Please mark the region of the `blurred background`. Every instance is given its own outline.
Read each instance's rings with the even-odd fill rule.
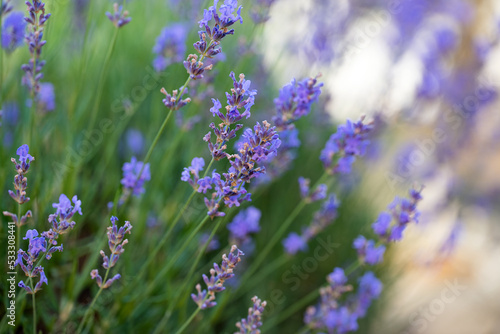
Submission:
[[[337,125],[364,115],[375,123],[370,146],[351,174],[337,178],[330,189],[342,201],[336,221],[309,244],[310,251],[331,237],[336,250],[293,289],[283,282],[283,274],[312,256],[307,252],[287,257],[288,263],[262,273],[248,289],[238,288],[238,280],[219,297],[219,306],[202,314],[193,328],[203,333],[231,333],[235,322],[245,316],[253,294],[270,303],[264,322],[273,323],[288,306],[326,283],[325,278],[335,267],[347,267],[356,257],[351,243],[359,233],[368,233],[379,212],[414,184],[424,184],[420,223],[408,229],[402,241],[389,247],[383,264],[374,271],[384,282],[384,293],[360,322],[359,333],[500,333],[500,230],[497,223],[500,205],[500,117],[498,96],[500,85],[500,2],[495,0],[306,0],[242,0],[243,25],[235,24],[235,34],[222,41],[223,53],[213,60],[214,68],[204,79],[190,83],[188,94],[193,101],[176,114],[151,157],[151,179],[144,195],[131,200],[120,220],[136,223],[120,269],[123,280],[102,300],[94,326],[95,333],[152,331],[163,315],[171,293],[184,281],[185,265],[201,246],[193,243],[160,285],[133,306],[121,292],[187,199],[192,189],[179,176],[194,156],[209,159],[210,154],[201,138],[209,131],[211,98],[222,98],[232,85],[229,72],[244,73],[258,92],[251,119],[244,122],[246,127],[275,115],[273,102],[282,86],[294,79],[300,80],[321,74],[322,95],[310,114],[296,123],[301,143],[288,170],[251,188],[254,195],[251,205],[261,210],[260,231],[252,236],[252,246],[239,269],[244,271],[300,200],[298,176],[317,181],[323,171],[318,155]],[[177,90],[187,78],[182,62],[198,38],[198,21],[211,3],[197,0],[129,1],[122,3],[133,21],[120,29],[113,48],[115,29],[104,14],[114,4],[110,1],[84,0],[48,0],[45,7],[52,15],[45,32],[42,58],[46,60],[43,82],[50,83],[47,101],[39,110],[32,155],[36,157],[29,174],[29,208],[34,211],[34,225],[42,229],[60,193],[80,197],[84,214],[64,241],[65,252],[53,257],[46,271],[50,283],[39,299],[39,328],[44,332],[71,332],[96,290],[86,271],[98,238],[105,238],[104,227],[108,224],[109,206],[120,186],[121,166],[135,156],[142,160],[167,112],[160,89]],[[30,109],[28,92],[20,83],[23,73],[20,68],[30,57],[24,42],[7,41],[8,16],[3,18],[2,36],[0,182],[2,210],[15,210],[7,193],[15,173],[9,159],[26,139]],[[158,258],[158,267],[148,269],[143,285],[151,284],[159,267],[206,212],[202,196],[196,196],[176,233],[176,238]],[[230,248],[230,231],[224,227],[216,235],[218,242],[203,256],[196,280]],[[293,333],[303,327],[304,307],[266,333]],[[161,50],[161,30],[175,24],[181,42],[175,51]],[[313,203],[300,213],[290,229],[296,232],[309,223],[319,204]],[[17,333],[30,321],[30,302],[20,305]],[[195,306],[190,299],[180,302],[179,323]],[[89,116],[98,95],[102,94],[95,125],[89,129]],[[280,243],[272,250],[267,266],[285,253]],[[15,11],[26,15],[25,5],[20,1],[11,1]],[[6,241],[6,219],[2,215],[1,236]],[[239,211],[230,211],[225,219],[226,226]],[[6,302],[4,282],[0,285]]]

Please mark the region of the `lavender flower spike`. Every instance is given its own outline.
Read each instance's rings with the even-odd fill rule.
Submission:
[[[384,241],[398,241],[402,239],[402,235],[408,224],[413,222],[417,224],[420,214],[417,209],[418,202],[422,199],[421,194],[422,188],[419,190],[411,189],[409,193],[409,199],[396,197],[394,201],[388,206],[389,212],[382,212],[379,216],[377,220],[372,226],[375,233]],[[391,226],[391,221],[395,222]]]
[[[145,166],[143,162],[139,161],[133,156],[130,163],[125,163],[122,168],[123,172],[123,178],[121,179],[121,183],[124,187],[127,192],[132,192],[133,196],[138,196],[144,192],[144,183],[150,180],[151,176],[148,162]],[[138,177],[142,169],[142,172],[139,178]]]
[[[239,330],[233,334],[259,334],[262,332],[258,328],[262,326],[261,316],[267,303],[266,301],[261,302],[261,301],[256,295],[252,299],[253,305],[248,311],[248,315],[246,319],[242,319],[241,321],[236,323],[236,326]]]
[[[114,266],[118,260],[120,256],[124,251],[124,247],[128,242],[128,240],[124,238],[127,233],[131,234],[132,225],[127,220],[122,227],[118,228],[115,223],[118,221],[118,218],[114,216],[111,217],[112,226],[107,228],[108,243],[111,253],[109,258],[102,249],[100,253],[103,258],[103,265],[104,269],[107,269],[107,274],[110,268]],[[99,288],[105,289],[110,287],[114,281],[118,280],[121,276],[117,274],[113,277],[109,279],[103,284],[103,279],[99,274],[98,269],[93,269],[90,274],[92,279],[96,279],[96,282]]]
[[[29,50],[32,57],[29,63],[21,66],[21,67],[25,73],[22,80],[23,84],[28,87],[33,97],[37,100],[40,89],[40,80],[43,78],[42,69],[45,64],[45,61],[40,61],[40,56],[42,51],[42,47],[46,44],[46,41],[42,41],[43,33],[46,21],[50,18],[51,14],[45,14],[45,5],[42,1],[33,0],[32,2],[26,1],[29,13],[29,16],[25,17],[25,20],[28,24],[28,31],[25,37],[26,44],[29,46]]]
[[[207,287],[207,290],[201,290],[201,284],[196,285],[197,294],[191,294],[193,301],[197,304],[200,309],[210,308],[216,306],[215,297],[215,293],[225,291],[224,282],[234,276],[233,270],[237,264],[241,261],[241,256],[245,254],[238,249],[236,245],[232,245],[229,255],[224,254],[222,257],[222,264],[220,266],[214,262],[214,268],[210,270],[210,278],[203,274],[203,279]]]
[[[22,240],[29,240],[28,251],[26,252],[21,249],[18,250],[18,257],[13,266],[19,265],[27,277],[34,278],[40,276],[39,281],[33,289],[25,284],[22,280],[19,282],[18,286],[26,290],[27,294],[33,294],[40,290],[43,283],[48,284],[47,279],[44,273],[44,268],[40,266],[35,267],[36,264],[41,254],[47,251],[47,242],[43,236],[38,237],[39,235],[38,231],[34,229],[27,231],[26,235]]]
[[[112,14],[108,12],[105,13],[108,18],[112,21],[116,28],[120,28],[130,22],[132,18],[128,17],[128,11],[123,11],[123,7],[118,5],[118,3],[114,3],[114,13]]]
[[[321,153],[320,158],[327,172],[331,174],[339,173],[344,174],[350,173],[352,165],[356,159],[356,157],[364,155],[369,142],[367,135],[372,129],[371,124],[363,124],[364,118],[363,116],[358,122],[353,123],[349,121],[344,125],[338,126],[337,132],[330,137]]]

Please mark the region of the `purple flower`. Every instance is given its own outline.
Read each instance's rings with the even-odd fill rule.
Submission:
[[[257,334],[261,332],[257,329],[262,326],[261,317],[264,311],[265,306],[267,305],[266,301],[262,302],[257,296],[252,297],[253,306],[249,309],[247,318],[240,321],[236,323],[236,327],[240,330],[234,333],[237,334],[248,334],[253,333]]]
[[[409,199],[396,197],[394,201],[388,206],[390,213],[386,212],[382,212],[379,216],[377,220],[372,226],[375,233],[384,240],[393,241],[398,241],[402,239],[402,235],[408,224],[413,222],[418,224],[418,219],[420,214],[417,209],[418,202],[422,199],[421,194],[422,189],[418,190],[412,188],[409,192]],[[393,219],[395,223],[391,226],[391,222]]]
[[[298,251],[305,251],[307,248],[307,244],[303,238],[299,235],[293,232],[288,235],[288,237],[283,240],[283,245],[284,247],[286,252],[291,255],[295,255]]]
[[[211,250],[216,250],[220,248],[220,243],[217,237],[217,235],[214,235],[210,241],[206,248],[206,252],[213,251]],[[210,234],[208,233],[204,233],[200,236],[199,241],[200,248],[201,247],[203,247],[208,241],[210,237]]]
[[[51,14],[45,14],[45,5],[42,1],[34,0],[30,1],[26,1],[26,3],[29,13],[25,20],[28,24],[28,31],[25,36],[26,43],[29,47],[29,51],[32,56],[28,64],[21,65],[21,67],[25,74],[22,79],[22,83],[27,86],[36,102],[39,98],[40,88],[40,80],[43,78],[42,69],[45,64],[45,61],[41,61],[40,58],[43,46],[47,43],[42,39],[46,21],[50,18]],[[36,62],[32,62],[34,58]]]
[[[129,13],[127,12],[129,11],[123,11],[123,6],[119,6],[118,3],[115,3],[113,9],[114,7],[114,13],[112,14],[108,12],[105,13],[106,15],[115,26],[115,27],[119,28],[127,24],[131,21],[131,17],[127,17]]]
[[[165,68],[171,64],[182,60],[186,51],[186,45],[185,45],[187,34],[187,30],[184,24],[175,23],[163,28],[159,36],[157,37],[155,46],[153,48],[153,52],[157,55],[153,62],[154,69],[159,72],[165,70]]]
[[[309,195],[310,190],[309,185],[310,187],[310,180],[302,177],[301,178],[300,176],[298,180],[300,189],[301,197],[307,202],[312,202],[320,200],[326,198],[327,194],[327,185],[323,184],[318,185],[316,189],[310,194]]]
[[[128,129],[125,136],[127,145],[130,150],[134,155],[138,155],[142,154],[143,150],[144,150],[145,140],[143,135],[142,132],[136,129]]]
[[[361,156],[365,154],[366,149],[369,143],[367,136],[372,129],[371,125],[363,124],[364,116],[358,122],[354,123],[349,121],[344,125],[338,125],[337,132],[330,137],[321,153],[320,158],[326,170],[331,173],[337,173],[346,174],[350,173],[352,164],[353,164],[357,156]]]
[[[4,20],[2,28],[1,43],[2,48],[9,52],[11,52],[18,47],[22,46],[23,42],[24,34],[26,26],[26,23],[24,19],[24,14],[21,12],[13,12],[6,16]]]
[[[210,278],[203,273],[203,279],[207,287],[207,290],[201,290],[201,284],[196,285],[197,294],[191,294],[193,301],[197,304],[200,309],[210,308],[216,305],[215,298],[215,293],[225,291],[224,282],[234,276],[233,270],[241,260],[241,256],[245,254],[239,250],[236,245],[232,245],[229,255],[224,254],[222,257],[222,262],[220,266],[214,262],[214,268],[210,270]]]
[[[71,202],[67,196],[62,193],[59,198],[59,203],[53,203],[53,208],[56,208],[56,215],[59,215],[61,219],[66,220],[71,219],[77,211],[82,216],[81,206],[81,202],[75,194],[72,199],[74,206],[72,206]]]
[[[282,87],[279,93],[279,97],[274,100],[275,108],[276,106],[277,115],[273,117],[273,121],[280,131],[293,129],[289,125],[309,113],[313,103],[318,101],[322,85],[324,84],[316,82],[318,77],[314,78],[311,77],[298,82],[294,79],[288,84]]]
[[[375,276],[372,272],[367,272],[359,279],[359,287],[357,295],[357,302],[358,304],[355,313],[357,316],[361,317],[365,316],[367,310],[371,304],[372,301],[380,296],[383,287],[381,282]]]
[[[385,246],[381,245],[376,248],[374,240],[368,240],[363,236],[359,236],[355,240],[353,244],[354,248],[357,250],[359,258],[361,262],[365,262],[371,265],[374,265],[383,261],[383,257],[385,250]]]
[[[40,110],[47,111],[51,111],[55,109],[55,99],[54,86],[50,83],[40,83],[39,88],[38,98],[37,102],[39,106]]]
[[[122,168],[123,172],[123,178],[121,179],[121,183],[127,191],[132,191],[133,195],[137,196],[144,193],[144,183],[150,180],[151,177],[150,172],[150,166],[148,162],[145,166],[143,162],[139,161],[133,156],[130,163],[125,163]]]
[[[260,231],[259,223],[261,216],[261,211],[253,206],[251,206],[244,210],[240,211],[234,218],[232,222],[226,226],[230,232],[230,239],[237,241],[242,245],[249,237],[249,233],[256,233]]]
[[[379,237],[383,238],[387,236],[387,233],[391,223],[392,218],[390,214],[386,212],[382,212],[377,219],[373,225],[372,223],[372,227],[374,231]]]
[[[24,144],[17,149],[16,153],[19,157],[19,161],[13,158],[11,160],[15,166],[17,173],[14,178],[14,190],[9,190],[8,192],[12,199],[14,199],[17,203],[22,204],[27,202],[31,199],[26,196],[27,183],[27,179],[25,175],[28,171],[31,163],[35,158],[29,154],[29,149],[28,145]],[[4,214],[10,216],[14,219],[15,215],[16,223],[20,226],[18,221],[17,223],[17,215],[12,214],[4,211]],[[25,220],[27,218],[28,214],[31,215],[31,211],[27,211],[26,216],[21,217]]]
[[[112,225],[107,228],[108,244],[111,253],[109,258],[102,249],[100,253],[103,259],[103,266],[106,270],[114,266],[123,252],[124,252],[124,246],[128,243],[128,239],[124,239],[126,234],[131,234],[132,225],[127,220],[122,227],[118,228],[116,223],[119,219],[113,215],[110,220]],[[96,279],[96,282],[99,287],[103,289],[109,288],[114,282],[122,277],[118,274],[113,277],[109,279],[102,285],[103,281],[97,269],[93,269],[90,274],[92,279]]]
[[[196,157],[192,159],[191,166],[185,167],[181,175],[181,180],[188,183],[192,186],[194,190],[198,190],[198,192],[206,192],[206,189],[210,187],[211,180],[210,178],[206,179],[199,180],[199,174],[203,169],[205,165],[205,162],[203,158],[198,158]],[[201,180],[201,184],[197,183]]]

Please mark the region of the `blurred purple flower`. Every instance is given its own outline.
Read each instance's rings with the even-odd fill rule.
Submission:
[[[26,22],[24,19],[24,14],[21,12],[13,12],[5,17],[2,28],[1,43],[2,48],[9,52],[11,52],[15,49],[23,45],[23,41],[26,27]]]
[[[157,37],[155,46],[153,48],[153,52],[157,55],[153,62],[154,69],[159,72],[165,70],[170,64],[182,61],[186,52],[186,44],[187,30],[184,24],[175,23],[163,28],[159,36]]]
[[[145,182],[150,180],[151,176],[150,171],[150,166],[148,162],[145,166],[143,162],[139,161],[134,157],[132,157],[131,162],[124,163],[122,170],[123,170],[123,178],[121,179],[121,183],[127,191],[132,191],[133,195],[137,196],[145,192],[144,187]],[[142,169],[140,177],[138,176]]]

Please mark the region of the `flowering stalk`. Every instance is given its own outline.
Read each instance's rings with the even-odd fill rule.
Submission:
[[[19,162],[13,158],[10,159],[14,163],[17,173],[14,179],[14,191],[10,190],[8,192],[12,199],[14,199],[18,204],[17,215],[4,210],[3,214],[10,217],[16,226],[16,249],[20,248],[21,227],[26,224],[28,218],[32,216],[31,210],[28,210],[23,216],[22,213],[21,205],[29,201],[30,197],[26,197],[27,179],[25,175],[27,174],[31,163],[35,158],[29,154],[29,149],[28,145],[24,144],[17,149],[16,153],[19,157]]]
[[[215,298],[215,293],[225,291],[224,282],[234,276],[233,270],[237,264],[241,261],[241,256],[244,255],[237,247],[236,245],[232,245],[229,255],[224,254],[222,258],[223,260],[221,266],[215,263],[214,264],[214,268],[210,270],[210,278],[203,273],[203,280],[207,286],[207,290],[202,290],[200,284],[196,285],[197,294],[192,294],[191,296],[193,300],[198,306],[191,316],[181,327],[175,334],[179,334],[183,332],[185,328],[189,325],[196,315],[200,310],[213,307],[216,305]]]
[[[93,269],[90,274],[91,278],[96,280],[99,289],[83,317],[78,328],[77,333],[81,333],[83,329],[87,319],[90,314],[95,303],[103,290],[108,288],[117,280],[121,278],[121,274],[117,274],[108,280],[108,278],[111,267],[115,266],[121,255],[124,251],[124,246],[128,243],[128,239],[124,239],[127,233],[131,234],[132,225],[127,220],[124,225],[118,229],[116,225],[117,217],[111,217],[112,226],[108,227],[107,230],[108,243],[111,253],[109,258],[102,249],[100,253],[103,259],[103,266],[106,272],[103,280],[99,274],[98,269]]]
[[[217,4],[218,0],[214,0],[214,5],[205,10],[203,19],[198,22],[200,28],[204,28],[206,31],[199,31],[200,40],[193,45],[199,55],[190,54],[183,63],[189,75],[184,84],[179,90],[174,90],[171,95],[162,87],[162,92],[166,97],[163,101],[165,106],[169,108],[169,112],[156,135],[144,159],[144,163],[148,162],[168,122],[173,111],[179,109],[191,101],[191,98],[181,99],[184,93],[191,80],[195,80],[203,78],[203,71],[212,69],[212,65],[204,66],[203,61],[206,58],[211,58],[223,51],[220,46],[221,41],[225,36],[234,34],[234,29],[229,29],[229,27],[239,20],[242,24],[241,12],[242,6],[236,8],[238,2],[236,1],[221,5],[219,9],[220,15],[217,12]],[[215,24],[212,29],[209,24],[213,17]],[[237,14],[232,14],[237,8]],[[143,173],[141,169],[138,178]],[[207,37],[209,38],[208,44]]]
[[[248,315],[246,319],[242,319],[240,322],[236,323],[236,326],[239,330],[233,334],[259,334],[262,332],[258,328],[262,326],[261,316],[264,311],[265,306],[267,305],[266,301],[262,302],[256,295],[252,299],[253,305],[248,311]]]
[[[224,220],[220,219],[203,245],[201,249],[199,249],[198,254],[195,260],[192,264],[190,269],[188,273],[185,277],[184,283],[180,289],[178,295],[174,298],[168,301],[169,306],[166,311],[164,316],[156,328],[155,333],[160,332],[168,321],[171,315],[174,308],[178,304],[179,299],[183,301],[188,299],[189,292],[186,287],[191,283],[195,271],[202,257],[210,243],[215,234],[223,221]],[[187,291],[187,296],[183,294],[184,291]]]
[[[312,329],[321,329],[336,330],[340,332],[347,332],[357,329],[357,319],[364,316],[373,299],[377,298],[382,288],[381,284],[371,272],[367,272],[361,277],[359,291],[354,299],[350,299],[350,303],[344,305],[338,302],[339,296],[353,288],[345,285],[348,276],[364,264],[373,265],[382,262],[385,249],[384,243],[401,240],[403,231],[409,223],[418,223],[419,214],[416,207],[421,198],[421,190],[410,189],[409,194],[409,199],[396,198],[388,207],[392,214],[383,212],[372,226],[374,232],[381,238],[377,244],[361,236],[352,243],[358,254],[358,260],[351,264],[345,271],[337,267],[329,277],[330,286],[314,291],[280,314],[279,319],[272,325],[277,325],[302,308],[319,295],[322,296],[319,307],[309,307],[305,316],[305,323]]]

